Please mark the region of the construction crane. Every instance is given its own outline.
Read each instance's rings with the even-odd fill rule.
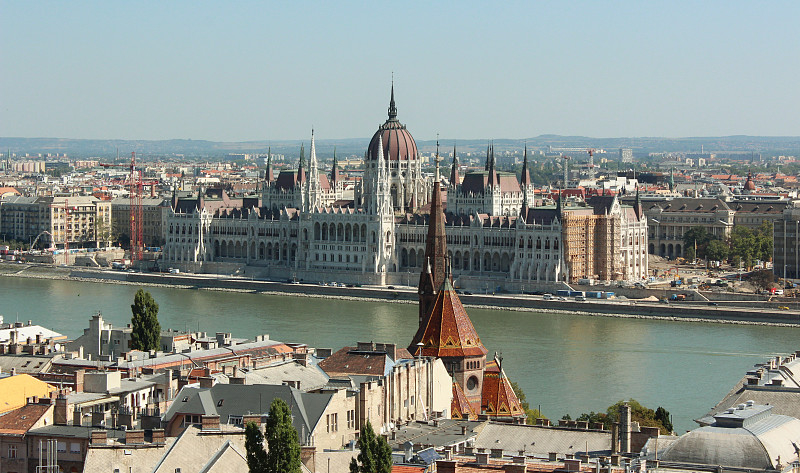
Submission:
[[[132,263],[142,260],[143,246],[143,217],[142,194],[143,185],[142,178],[142,171],[136,167],[135,152],[132,152],[130,164],[109,164],[101,163],[100,166],[105,167],[124,167],[129,169],[129,173],[128,180],[130,204],[129,214],[130,232],[130,258]]]
[[[591,148],[590,149],[586,149],[589,155],[589,162],[588,164],[589,168],[593,169],[594,167],[594,154],[596,150],[597,149]]]
[[[569,160],[571,160],[571,156],[565,155],[560,156],[563,160],[563,171],[564,175],[563,178],[564,184],[564,188],[568,188],[569,169],[568,164],[569,166]]]

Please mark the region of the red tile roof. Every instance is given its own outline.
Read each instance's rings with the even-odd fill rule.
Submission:
[[[29,404],[19,408],[0,416],[0,434],[13,435],[23,435],[39,421],[47,412],[51,405],[41,404]]]
[[[424,345],[422,352],[423,356],[446,357],[482,356],[489,352],[483,345],[468,315],[450,282],[448,276],[442,285],[430,314],[427,318],[426,324],[421,340]]]
[[[481,408],[482,412],[488,416],[505,417],[515,417],[524,416],[525,414],[515,393],[514,393],[509,380],[501,370],[496,361],[487,361],[484,373]]]
[[[467,399],[459,384],[454,382],[452,385],[453,397],[451,404],[451,418],[460,419],[476,420],[478,417],[471,403]]]
[[[356,351],[357,347],[345,347],[319,363],[319,367],[329,375],[368,375],[381,376],[385,373],[387,364],[390,359],[387,354],[374,352],[369,353]]]

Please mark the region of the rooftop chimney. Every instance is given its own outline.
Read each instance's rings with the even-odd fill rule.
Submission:
[[[103,430],[95,430],[90,432],[90,445],[105,445],[107,442],[107,431]]]
[[[203,415],[201,418],[201,431],[220,431],[220,419],[218,415]]]

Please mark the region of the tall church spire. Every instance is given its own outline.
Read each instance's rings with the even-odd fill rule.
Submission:
[[[441,181],[434,181],[426,243],[425,259],[430,265],[430,275],[423,272],[420,276],[419,290],[420,306],[419,316],[421,325],[427,315],[435,300],[435,293],[444,281],[447,250],[445,230],[445,217],[443,209],[441,186]]]

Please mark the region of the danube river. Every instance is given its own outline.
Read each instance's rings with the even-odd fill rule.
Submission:
[[[672,413],[676,428],[680,433],[695,426],[692,419],[703,415],[724,396],[752,365],[774,354],[787,354],[800,347],[798,328],[700,323],[560,314],[467,309],[491,357],[496,350],[503,354],[505,372],[523,388],[532,407],[540,406],[545,415],[556,420],[568,412],[574,417],[581,412],[601,411],[620,399],[634,398],[650,407],[663,406]],[[246,339],[266,332],[272,339],[334,349],[360,341],[393,342],[406,347],[417,328],[417,305],[149,287],[160,307],[159,316],[162,328],[202,330],[211,333],[225,330]],[[53,280],[0,277],[0,312],[7,321],[30,320],[74,338],[81,334],[92,314],[100,311],[105,319],[119,327],[129,322],[135,286]]]

